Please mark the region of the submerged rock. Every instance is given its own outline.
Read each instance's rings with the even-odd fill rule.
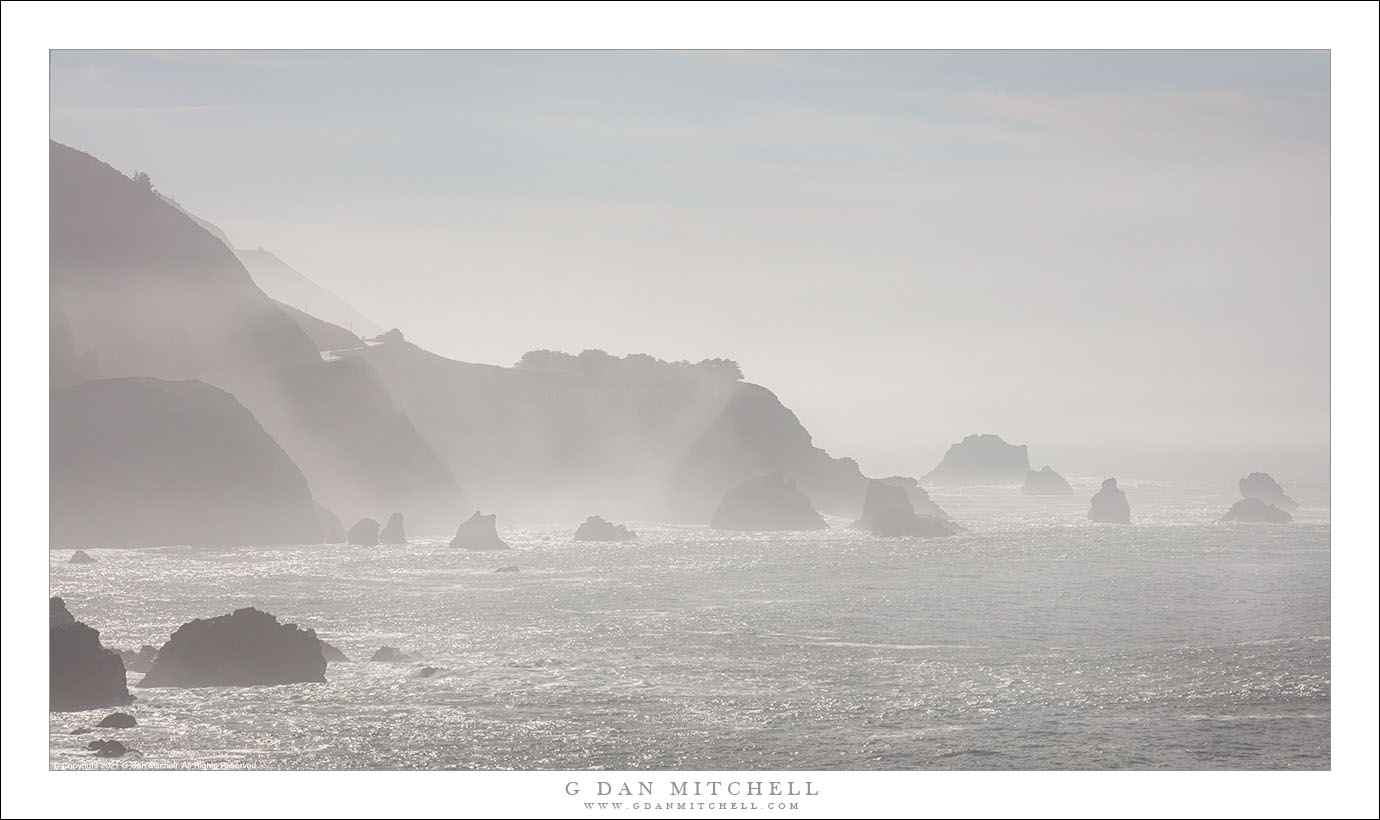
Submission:
[[[1027,445],[1011,445],[994,434],[967,435],[961,442],[951,446],[939,464],[922,479],[927,483],[963,485],[968,484],[1017,484],[1024,481],[1030,471]]]
[[[509,549],[508,545],[500,539],[496,531],[496,514],[484,515],[477,511],[470,519],[461,524],[450,543],[451,548],[462,548],[470,550],[502,550]]]
[[[270,685],[325,681],[326,661],[314,630],[298,628],[295,624],[280,624],[274,615],[251,608],[242,608],[229,615],[194,620],[181,626],[161,649],[153,666],[137,686],[144,687],[182,687]]]
[[[121,712],[112,712],[99,722],[95,728],[132,728],[138,725],[133,716],[127,713]]]
[[[78,621],[68,612],[62,598],[50,598],[50,634],[49,641],[50,663],[50,710],[70,711],[128,704],[132,702],[126,682],[126,671],[119,656],[101,645],[98,631]]]
[[[1105,479],[1098,493],[1093,496],[1088,518],[1093,521],[1101,523],[1130,523],[1130,508],[1125,493],[1117,487],[1117,481],[1114,477]]]
[[[828,529],[827,525],[814,508],[809,498],[797,488],[794,480],[785,478],[779,470],[759,478],[750,480],[725,492],[723,500],[713,515],[711,525],[714,529],[744,531],[798,531]]]
[[[347,535],[347,541],[349,545],[377,546],[379,542],[379,523],[371,518],[364,518],[351,527]]]
[[[1254,472],[1239,481],[1239,490],[1244,499],[1256,498],[1281,510],[1296,510],[1299,506],[1297,502],[1284,493],[1283,489],[1268,473]]]
[[[323,658],[328,662],[349,662],[350,660],[342,651],[323,640],[321,646]]]
[[[873,520],[869,529],[875,535],[882,537],[901,537],[905,536],[927,538],[953,536],[957,531],[952,523],[936,516],[919,515],[911,511],[893,507],[882,510]]]
[[[387,544],[406,544],[406,539],[402,514],[398,512],[394,512],[390,517],[386,525],[380,534],[378,539],[380,543]]]
[[[405,653],[395,647],[385,646],[375,652],[370,659],[373,662],[404,662],[412,660],[412,656]]]
[[[415,677],[420,678],[430,678],[445,670],[434,667],[426,666],[416,671]]]
[[[596,515],[588,518],[575,532],[574,539],[581,541],[624,541],[634,539],[638,536],[624,525],[615,525]]]
[[[96,563],[96,559],[95,559],[82,550],[76,550],[69,559],[69,563],[78,564],[87,564]]]
[[[1073,489],[1063,477],[1046,465],[1039,471],[1030,471],[1022,488],[1023,494],[1044,495],[1066,495],[1074,493]]]
[[[119,655],[124,663],[126,670],[137,673],[147,673],[157,658],[158,650],[150,645],[143,645],[137,652],[129,650],[118,650]]]
[[[494,571],[497,573],[514,573],[519,572],[519,567],[515,565],[511,565],[498,568]]]
[[[1289,513],[1256,497],[1249,497],[1235,503],[1219,521],[1226,522],[1248,522],[1281,524],[1293,522],[1293,518]]]
[[[88,734],[94,731],[91,727],[79,727],[72,730],[70,734],[73,735],[77,735]]]

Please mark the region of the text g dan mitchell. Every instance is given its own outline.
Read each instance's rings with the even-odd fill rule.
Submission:
[[[671,781],[661,785],[655,781],[599,781],[592,784],[570,781],[565,784],[565,791],[567,795],[614,796],[714,797],[781,796],[817,796],[819,792],[812,781]],[[662,786],[662,790],[658,792],[658,785]]]

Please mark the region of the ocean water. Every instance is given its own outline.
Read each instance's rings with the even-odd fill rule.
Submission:
[[[329,665],[326,684],[239,688],[135,689],[135,729],[72,736],[72,728],[93,725],[104,712],[51,713],[52,768],[257,769],[1327,769],[1330,765],[1330,533],[1326,486],[1288,488],[1305,506],[1291,526],[1214,524],[1235,493],[1123,479],[1136,519],[1131,526],[1096,526],[1083,519],[1097,480],[1085,476],[1068,498],[1026,498],[1010,487],[932,493],[967,529],[949,540],[878,539],[834,519],[830,531],[795,534],[731,534],[695,527],[632,522],[640,540],[614,544],[574,542],[570,526],[499,530],[514,549],[496,554],[450,550],[445,537],[415,538],[407,546],[88,550],[99,563],[71,566],[66,549],[51,554],[51,588],[112,647],[159,646],[183,622],[252,605],[316,631],[353,660]],[[141,754],[104,761],[85,751],[88,740],[116,736]],[[417,655],[417,662],[390,664],[366,660],[382,644]],[[430,679],[415,676],[423,664],[444,670]]]

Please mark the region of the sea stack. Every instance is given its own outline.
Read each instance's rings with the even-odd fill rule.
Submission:
[[[794,480],[785,478],[779,470],[759,478],[750,480],[726,491],[722,502],[714,513],[711,524],[714,529],[745,531],[798,531],[828,529],[827,525],[814,508],[809,498],[797,488]]]
[[[406,544],[406,539],[402,514],[398,512],[394,512],[390,517],[386,525],[379,536],[379,542],[383,544]]]
[[[1117,487],[1117,481],[1115,477],[1104,480],[1098,493],[1093,496],[1088,517],[1092,521],[1102,523],[1130,523],[1130,508],[1125,493]]]
[[[884,484],[899,487],[905,490],[910,501],[913,509],[917,514],[933,516],[948,520],[950,515],[931,499],[928,493],[919,483],[917,479],[907,476],[892,476],[878,480]]]
[[[379,542],[379,523],[371,518],[365,518],[356,523],[349,531],[347,535],[348,545],[377,546]]]
[[[1293,522],[1293,518],[1289,513],[1272,504],[1267,503],[1258,497],[1249,497],[1235,503],[1219,521],[1224,522],[1246,522],[1281,524]]]
[[[1268,473],[1254,472],[1239,481],[1239,490],[1244,499],[1256,498],[1281,510],[1289,511],[1296,510],[1299,505],[1295,500],[1286,495],[1282,487]]]
[[[1046,465],[1039,471],[1030,471],[1022,488],[1022,493],[1030,495],[1068,495],[1073,493],[1073,489],[1063,477],[1053,470],[1050,466]]]
[[[66,608],[62,598],[53,596],[50,600],[50,711],[71,711],[129,704],[133,700],[128,690],[124,665],[119,655],[101,646],[98,631],[75,619]]]
[[[451,548],[462,548],[470,550],[506,550],[510,547],[500,539],[496,531],[496,514],[484,515],[477,510],[470,519],[461,524],[450,543]]]
[[[76,550],[69,559],[69,563],[76,564],[88,564],[95,563],[96,560],[82,550]]]
[[[574,539],[580,541],[607,541],[614,542],[634,539],[638,536],[624,525],[615,525],[597,515],[590,517],[578,527],[574,535]]]
[[[904,487],[882,481],[874,480],[868,484],[861,516],[852,526],[867,529],[875,535],[886,537],[912,536],[917,537],[939,537],[952,536],[957,529],[943,517],[931,515],[918,515],[913,509],[910,498]]]
[[[969,485],[1015,485],[1024,481],[1030,469],[1026,445],[1011,445],[995,434],[976,434],[967,436],[961,442],[951,446],[939,464],[921,480],[928,484]]]
[[[179,687],[271,685],[325,681],[326,662],[320,641],[312,629],[299,629],[295,624],[280,624],[274,615],[251,608],[242,608],[229,615],[194,620],[181,626],[161,648],[151,669],[139,683],[138,687]]]

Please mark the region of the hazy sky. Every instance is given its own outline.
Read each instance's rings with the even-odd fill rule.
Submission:
[[[509,365],[531,348],[644,352],[669,359],[736,358],[749,379],[772,388],[832,454],[855,456],[869,474],[925,473],[953,440],[979,431],[1030,445],[1032,461],[1070,472],[1151,472],[1206,457],[1241,475],[1308,455],[1326,466],[1329,426],[1329,56],[1324,52],[593,52],[54,52],[51,61],[51,136],[129,172],[141,169],[186,208],[221,226],[239,247],[263,246],[384,325],[447,357]]]

